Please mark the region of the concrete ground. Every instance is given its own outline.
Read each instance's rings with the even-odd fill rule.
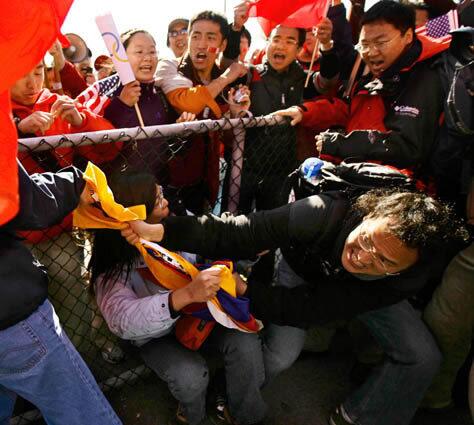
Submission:
[[[353,364],[353,357],[343,353],[335,354],[321,354],[304,352],[291,369],[282,374],[272,385],[265,389],[264,394],[269,406],[268,425],[328,425],[327,419],[332,408],[342,401],[353,387],[349,379],[349,373]],[[176,404],[166,387],[158,378],[151,374],[133,386],[127,386],[109,393],[108,396],[113,406],[126,425],[165,425],[169,417],[175,413]],[[447,412],[432,414],[419,411],[413,421],[411,425],[471,425],[470,415],[467,408],[460,408],[456,407]]]

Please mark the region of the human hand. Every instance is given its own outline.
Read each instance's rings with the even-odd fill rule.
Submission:
[[[193,279],[191,283],[186,286],[189,295],[192,302],[205,302],[215,297],[217,292],[220,288],[221,278],[221,274],[222,270],[218,267],[211,267],[207,269],[202,271]]]
[[[52,113],[39,111],[36,111],[24,119],[20,121],[18,125],[18,129],[21,133],[26,134],[35,133],[33,134],[39,133],[44,134],[52,125],[54,121],[54,117]]]
[[[251,103],[250,98],[250,90],[247,86],[240,84],[237,89],[235,88],[231,88],[228,95],[229,105],[230,112],[232,117],[238,117],[247,111],[248,111]],[[236,99],[237,92],[239,92],[239,99]]]
[[[135,80],[135,81],[129,83],[124,86],[119,96],[119,99],[128,106],[132,107],[138,102],[141,92],[141,88],[139,82]]]
[[[59,117],[64,120],[71,124],[72,126],[79,127],[82,125],[85,118],[84,115],[79,112],[73,100],[67,96],[60,96],[53,104],[51,108],[51,112],[55,117]]]
[[[188,122],[196,120],[196,115],[190,112],[186,112],[186,111],[182,113],[176,121],[176,123]]]
[[[245,76],[247,73],[247,67],[244,63],[240,62],[234,62],[225,70],[224,74],[229,80],[234,81],[239,78]]]
[[[321,135],[317,135],[316,137],[315,135],[316,144],[316,148],[319,153],[321,153],[323,148],[323,136]]]
[[[141,238],[151,241],[159,242],[163,239],[164,235],[164,226],[161,224],[149,224],[144,221],[140,220],[136,220],[134,221],[128,222],[126,227],[121,231],[121,235],[126,239],[129,244],[134,245],[138,243]]]
[[[324,17],[316,27],[315,35],[319,42],[323,50],[329,50],[331,47],[331,43],[333,27],[332,21],[328,17]]]
[[[60,71],[64,68],[65,63],[65,59],[60,41],[56,39],[52,46],[49,50],[48,52],[53,56],[54,60],[54,67]]]
[[[290,117],[291,119],[291,123],[290,121],[291,126],[295,126],[297,124],[302,120],[303,116],[303,111],[297,106],[293,106],[286,109],[277,111],[272,114],[273,115],[281,116],[286,117]]]
[[[240,3],[234,7],[234,14],[233,29],[236,31],[240,31],[245,24],[248,19],[248,14],[250,3],[249,1],[245,1],[241,3]]]
[[[97,201],[94,198],[95,193],[94,190],[90,184],[86,181],[85,187],[84,188],[80,196],[79,205],[81,206],[90,205]]]
[[[235,280],[236,286],[236,292],[238,296],[243,296],[247,290],[247,284],[241,277],[238,273],[233,273],[233,276]]]

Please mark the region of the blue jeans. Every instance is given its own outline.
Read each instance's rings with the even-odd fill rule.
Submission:
[[[50,302],[46,301],[26,319],[0,332],[0,425],[9,425],[17,394],[37,406],[48,425],[86,425],[95,424],[118,425],[122,423],[112,409],[102,393],[88,368],[60,326],[59,321]]]
[[[375,311],[367,312],[357,317],[365,324],[382,347],[386,355],[384,363],[372,372],[363,385],[350,394],[343,405],[345,411],[354,424],[361,425],[408,425],[440,365],[441,355],[434,339],[419,315],[406,300]],[[273,377],[291,365],[297,358],[303,347],[305,334],[303,330],[293,327],[270,325],[271,338],[265,338],[264,356],[266,377]],[[284,261],[279,267],[283,267],[283,273],[278,275],[283,286],[306,283],[292,271]],[[266,353],[272,353],[271,358]]]
[[[265,417],[266,405],[261,394],[260,389],[264,380],[264,370],[261,344],[258,335],[225,328],[217,324],[201,349],[220,352],[224,359],[226,382],[226,393],[230,412],[232,416],[239,424],[246,425],[257,423]],[[154,339],[139,348],[145,362],[167,385],[174,398],[180,402],[189,425],[195,425],[201,422],[206,416],[206,394],[209,381],[209,370],[206,362],[200,352],[187,349],[177,341],[174,335],[167,335],[160,338]]]

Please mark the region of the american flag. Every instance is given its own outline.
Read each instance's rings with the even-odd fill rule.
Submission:
[[[76,97],[75,101],[83,105],[93,112],[99,115],[103,115],[103,111],[108,105],[120,86],[120,79],[118,73],[96,82],[90,86]]]
[[[436,18],[428,21],[427,24],[421,27],[416,30],[417,35],[423,35],[435,40],[438,42],[449,44],[451,40],[451,36],[449,33],[453,30],[459,28],[458,15],[456,10],[451,10],[446,14]]]

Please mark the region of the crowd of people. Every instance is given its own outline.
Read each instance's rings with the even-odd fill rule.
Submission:
[[[469,0],[456,7],[462,27],[443,38],[426,30],[431,22],[456,6],[383,0],[348,20],[344,3],[333,0],[325,18],[314,28],[273,27],[263,50],[251,52],[252,35],[246,27],[250,1],[236,5],[232,24],[221,13],[205,10],[189,18],[172,19],[165,35],[170,54],[158,53],[155,39],[147,29],[130,29],[120,36],[136,80],[123,86],[108,55],[99,55],[93,64],[90,50],[78,63],[69,62],[59,40],[48,50],[55,61],[50,69],[41,61],[9,89],[18,139],[211,119],[272,115],[286,118],[283,125],[247,128],[235,214],[224,213],[229,205],[230,171],[221,179],[222,163],[230,163],[235,135],[232,130],[195,133],[173,142],[160,137],[18,153],[20,214],[0,229],[0,425],[8,424],[18,395],[36,405],[49,425],[121,424],[78,350],[84,331],[70,339],[62,329],[78,329],[65,314],[77,310],[77,300],[92,304],[96,315],[101,316],[114,336],[136,346],[145,364],[166,384],[179,405],[169,424],[207,424],[264,425],[268,409],[261,391],[299,358],[309,328],[339,321],[360,323],[384,353],[360,385],[331,410],[328,425],[409,425],[418,408],[446,409],[453,405],[452,390],[458,371],[469,357],[474,330],[474,251],[469,231],[474,222],[473,104],[474,8]],[[202,269],[185,287],[170,290],[172,282],[154,280],[135,245],[141,238],[159,243],[195,264],[224,259],[235,261],[234,278],[237,296],[249,298],[251,313],[265,324],[260,332],[243,332],[216,324],[197,350],[184,346],[174,332],[190,305],[213,300],[222,283],[219,268]],[[416,183],[416,190],[381,188],[362,192],[328,191],[293,201],[288,176],[308,157],[318,157],[328,163],[371,162],[398,169]],[[145,205],[146,219],[128,222],[124,228],[97,229],[79,245],[71,224],[74,208],[97,206],[97,195],[83,174],[89,160],[103,169],[116,202],[126,207]],[[211,371],[205,359],[210,351],[223,358],[224,370]],[[469,402],[474,421],[474,366],[470,375]],[[106,361],[120,362],[120,347],[103,355]],[[82,286],[86,265],[90,274],[88,292]],[[219,204],[221,217],[209,213]],[[209,394],[218,395],[209,403]]]

